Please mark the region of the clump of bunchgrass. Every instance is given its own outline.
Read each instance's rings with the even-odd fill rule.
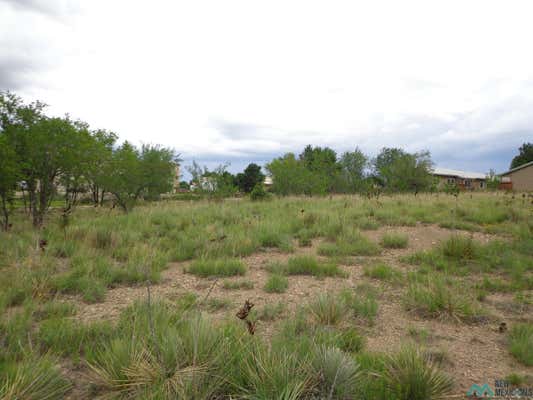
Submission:
[[[336,296],[326,293],[318,295],[315,301],[311,302],[309,305],[309,311],[315,321],[320,324],[327,325],[337,325],[346,317],[347,311],[347,307],[343,300]]]
[[[399,249],[408,247],[408,237],[406,234],[398,233],[390,232],[392,233],[385,233],[381,238],[381,245],[386,248]]]
[[[514,357],[523,364],[527,366],[533,366],[533,323],[521,323],[512,327],[509,334],[509,350]]]
[[[377,294],[375,289],[368,285],[361,284],[357,288],[350,290],[345,290],[340,294],[350,314],[355,318],[365,320],[372,324],[378,312]]]
[[[205,259],[200,259],[192,262],[189,267],[185,268],[186,272],[203,277],[214,277],[227,276],[244,275],[246,272],[246,267],[239,259],[219,259],[215,260]]]
[[[398,283],[402,281],[403,277],[402,273],[396,269],[389,266],[389,265],[383,263],[379,263],[374,265],[365,266],[364,271],[364,275],[371,278],[380,280],[385,281],[391,283]]]
[[[467,237],[462,235],[452,235],[451,237],[442,243],[440,248],[443,255],[450,259],[463,260],[471,260],[475,258],[478,254],[478,246],[471,237]]]
[[[0,375],[0,398],[5,400],[32,399],[63,399],[70,389],[71,385],[60,373],[55,366],[56,362],[48,356],[33,357],[29,356],[17,364],[14,368],[8,369],[4,377]]]
[[[436,364],[426,355],[412,347],[408,347],[403,349],[397,354],[390,356],[385,359],[385,366],[384,377],[388,388],[396,400],[429,400],[441,398],[450,393],[453,387],[453,380],[439,370]]]
[[[264,286],[264,290],[269,293],[284,293],[287,289],[289,283],[287,277],[279,274],[271,274],[268,279]]]
[[[431,277],[417,281],[411,283],[404,297],[404,305],[407,310],[418,314],[428,318],[446,318],[458,321],[467,322],[476,322],[486,315],[473,298],[469,296],[467,291],[463,288],[458,287],[454,284],[445,282],[441,277]]]

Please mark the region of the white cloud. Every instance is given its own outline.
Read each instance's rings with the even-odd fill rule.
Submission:
[[[529,21],[533,8],[530,1],[360,1],[180,1],[67,1],[7,0],[0,4],[0,44],[5,51],[0,52],[0,85],[17,90],[29,99],[38,98],[52,105],[51,110],[56,113],[68,112],[97,126],[108,128],[135,142],[156,142],[174,147],[188,158],[261,160],[286,151],[298,151],[306,144],[328,145],[340,150],[358,146],[371,153],[383,146],[402,146],[412,150],[429,148],[439,163],[449,167],[465,165],[471,169],[506,168],[512,150],[532,136],[533,53],[529,50],[533,27]]]

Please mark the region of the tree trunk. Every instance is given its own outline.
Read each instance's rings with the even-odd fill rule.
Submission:
[[[2,202],[3,220],[2,224],[5,231],[7,231],[9,227],[9,213],[8,211],[6,199],[4,195],[1,196]]]

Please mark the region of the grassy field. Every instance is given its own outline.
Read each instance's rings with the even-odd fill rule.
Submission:
[[[516,386],[533,386],[533,205],[528,197],[501,194],[401,195],[371,199],[355,196],[274,199],[263,202],[230,199],[223,202],[167,201],[142,205],[127,215],[111,209],[78,208],[65,228],[53,212],[42,230],[36,232],[21,214],[14,218],[12,231],[0,235],[0,399],[124,398],[157,399],[432,399],[464,395],[472,384],[494,383],[494,379],[506,379]],[[247,299],[255,304],[244,321],[235,316]],[[41,249],[38,243],[44,238],[47,244]]]

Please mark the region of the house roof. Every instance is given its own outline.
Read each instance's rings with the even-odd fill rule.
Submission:
[[[500,176],[509,174],[516,171],[526,167],[532,166],[533,165],[533,161],[526,163],[519,166],[511,169],[508,171],[501,174],[500,175]]]
[[[433,175],[446,176],[451,176],[460,178],[465,179],[486,179],[486,174],[474,172],[470,172],[450,169],[444,168],[435,167],[433,170]]]

